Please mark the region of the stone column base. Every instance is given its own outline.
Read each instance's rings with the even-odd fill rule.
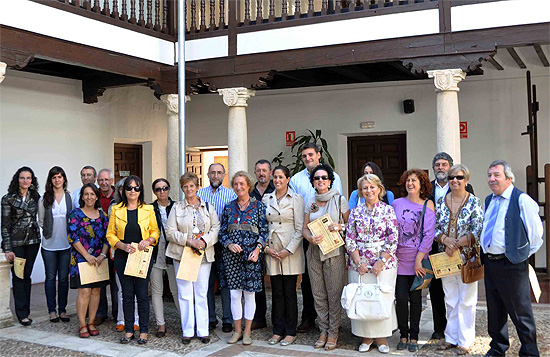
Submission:
[[[0,329],[3,328],[9,327],[14,325],[14,319],[10,309],[10,298],[11,292],[10,285],[10,276],[11,264],[7,261],[4,253],[0,253],[0,286],[2,287],[0,290]]]

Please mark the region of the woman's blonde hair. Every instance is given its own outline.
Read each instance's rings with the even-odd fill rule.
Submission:
[[[254,189],[254,181],[251,176],[250,174],[245,171],[239,171],[235,173],[231,180],[231,186],[233,189],[235,179],[238,177],[244,177],[249,187],[249,193],[251,193]]]
[[[462,171],[464,176],[465,181],[469,181],[470,176],[470,172],[468,168],[465,165],[461,164],[455,164],[457,165],[453,165],[448,171],[446,176],[455,175],[460,171]]]
[[[181,176],[179,182],[180,182],[180,186],[183,190],[183,186],[188,182],[191,181],[195,184],[198,189],[199,185],[199,180],[196,174],[192,172],[186,172]]]
[[[364,198],[362,191],[362,188],[364,181],[377,186],[381,189],[380,190],[378,197],[380,201],[385,196],[386,192],[385,188],[380,179],[377,175],[372,174],[368,174],[363,176],[359,179],[357,183],[358,189],[358,196]]]

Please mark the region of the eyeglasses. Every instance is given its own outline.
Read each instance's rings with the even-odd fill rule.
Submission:
[[[127,186],[125,190],[129,192],[133,190],[136,192],[140,192],[141,190],[142,189],[138,186]]]
[[[162,186],[164,187],[156,187],[153,191],[158,193],[162,191],[165,192],[170,190],[170,187],[166,186]]]
[[[312,178],[316,181],[323,180],[327,180],[330,178],[327,176],[315,176]]]
[[[450,175],[449,177],[448,175],[448,180],[451,181],[455,179],[460,180],[464,180],[464,175],[455,175],[457,176]]]

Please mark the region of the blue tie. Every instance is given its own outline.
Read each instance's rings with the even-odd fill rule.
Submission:
[[[494,202],[494,206],[488,221],[487,222],[487,228],[484,235],[483,239],[484,245],[487,248],[491,246],[492,240],[493,230],[497,219],[500,206],[501,198],[501,196],[495,196],[493,199]]]

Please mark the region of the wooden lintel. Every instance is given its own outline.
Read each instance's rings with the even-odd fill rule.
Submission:
[[[512,47],[508,47],[507,50],[510,55],[516,63],[517,64],[519,68],[523,69],[527,68],[527,67],[520,57],[516,50]]]
[[[540,45],[535,45],[533,46],[541,62],[544,67],[550,67],[550,65],[549,61]]]

